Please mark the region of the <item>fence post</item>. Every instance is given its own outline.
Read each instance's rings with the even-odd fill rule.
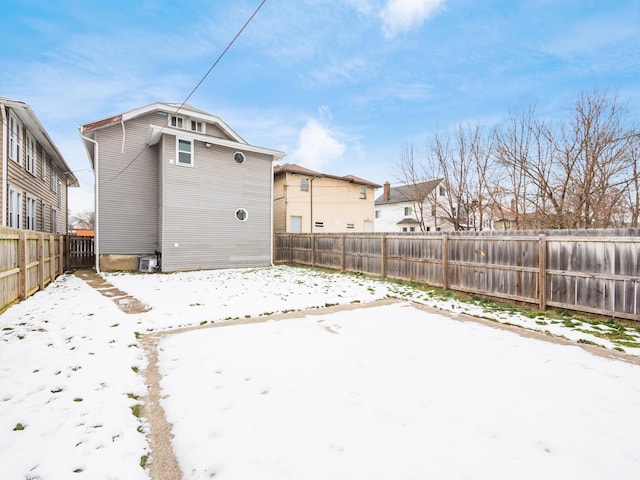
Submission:
[[[346,266],[346,235],[342,233],[341,238],[341,269],[344,273]]]
[[[448,245],[448,236],[446,233],[442,233],[442,286],[443,290],[448,290],[448,251],[447,253]]]
[[[38,233],[38,243],[37,247],[38,253],[38,281],[39,289],[42,290],[45,288],[45,271],[44,267],[45,263],[45,241],[43,233]]]
[[[26,237],[26,231],[19,231],[18,248],[18,264],[20,269],[19,278],[19,289],[18,294],[21,301],[26,299],[26,294],[28,290],[27,285],[28,281],[27,268],[27,260]]]
[[[539,250],[538,281],[539,311],[546,311],[546,250],[546,234],[539,234],[538,250]]]
[[[311,244],[311,266],[314,267],[315,267],[315,237],[313,233],[310,234]]]
[[[55,278],[55,237],[51,234],[48,239],[49,249],[49,267],[50,283],[52,283]]]
[[[381,277],[386,279],[387,275],[387,267],[386,263],[387,259],[387,239],[386,234],[382,234],[381,239]]]

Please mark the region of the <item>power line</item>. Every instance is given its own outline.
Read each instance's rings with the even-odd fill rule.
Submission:
[[[198,89],[221,60],[257,14],[262,7],[266,2],[266,0],[262,0],[251,16],[246,21],[231,41],[230,41],[222,52],[213,63],[204,75],[188,95],[185,99],[173,113],[176,114],[180,111],[191,97]],[[146,148],[144,147],[127,165],[111,178],[101,184],[105,185],[111,182],[117,178],[132,166],[140,157]],[[169,118],[161,128],[161,132],[168,126]]]

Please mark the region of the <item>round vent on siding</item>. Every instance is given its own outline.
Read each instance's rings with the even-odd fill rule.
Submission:
[[[244,163],[246,159],[244,154],[241,152],[235,152],[234,154],[234,158],[235,162],[239,164],[243,164]]]

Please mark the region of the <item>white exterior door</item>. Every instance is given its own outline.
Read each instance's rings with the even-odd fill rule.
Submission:
[[[291,216],[290,219],[290,233],[301,233],[302,223],[302,217],[300,216]]]

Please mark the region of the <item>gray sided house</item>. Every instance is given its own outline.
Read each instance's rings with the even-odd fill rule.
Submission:
[[[168,103],[156,103],[115,116],[79,126],[79,130],[95,175],[96,217],[96,269],[101,270],[136,270],[140,256],[157,258],[160,270],[164,272],[207,269],[266,266],[272,262],[272,220],[273,162],[285,156],[283,152],[250,145],[219,118],[187,105]]]

